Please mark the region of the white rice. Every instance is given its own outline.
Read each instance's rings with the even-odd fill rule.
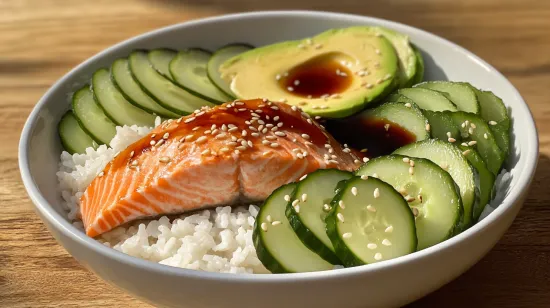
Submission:
[[[123,227],[119,227],[102,235],[97,239],[105,245],[132,256],[171,266],[214,272],[237,273],[269,273],[258,259],[252,239],[253,228],[258,207],[250,204],[247,208],[243,206],[233,209],[229,206],[206,210],[188,215],[182,215],[172,221],[165,217],[145,222],[135,222]],[[86,188],[103,169],[108,162],[112,160],[116,153],[123,150],[129,145],[147,134],[152,129],[147,127],[117,127],[117,132],[109,147],[102,145],[96,150],[88,148],[85,154],[76,154],[62,153],[58,175],[64,207],[69,220],[77,227],[83,230],[83,226],[79,216],[79,200]],[[156,125],[160,122],[158,118]]]
[[[97,240],[105,245],[129,255],[151,261],[171,266],[212,272],[235,273],[270,273],[257,257],[252,238],[253,228],[258,209],[255,205],[233,208],[226,206],[191,214],[184,214],[173,220],[163,217],[155,220],[139,221],[117,228],[100,236]],[[76,154],[62,153],[57,175],[63,200],[63,206],[67,213],[67,218],[78,228],[83,230],[83,225],[79,217],[79,200],[86,188],[113,158],[115,154],[147,134],[152,129],[147,127],[126,126],[117,128],[117,133],[110,143],[110,147],[103,145],[96,149],[88,148],[85,154]],[[497,192],[496,196],[485,209],[481,217],[486,217],[500,204],[506,195],[512,175],[504,169],[497,177],[495,185]],[[160,125],[160,118],[156,119],[155,125]]]

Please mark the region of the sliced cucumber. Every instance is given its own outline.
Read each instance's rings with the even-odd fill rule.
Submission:
[[[179,115],[170,111],[170,110],[164,108],[143,91],[139,85],[133,78],[129,68],[127,59],[117,59],[111,67],[111,78],[124,97],[132,104],[150,113],[168,118],[177,118]]]
[[[91,148],[96,149],[98,145],[80,126],[77,120],[72,111],[69,111],[64,114],[58,125],[58,130],[59,134],[62,144],[66,151],[72,154],[79,153],[85,153],[87,148]]]
[[[151,64],[156,71],[165,77],[169,79],[173,80],[169,68],[169,64],[172,59],[177,55],[177,51],[171,49],[161,48],[159,49],[155,49],[148,52],[148,59]]]
[[[331,270],[334,266],[324,260],[305,246],[295,234],[285,215],[285,210],[288,202],[285,200],[285,196],[291,194],[297,184],[287,184],[274,191],[267,199],[262,206],[257,216],[253,234],[253,239],[258,257],[265,267],[273,273],[305,272]]]
[[[181,115],[189,114],[202,107],[207,106],[213,106],[213,104],[207,101],[195,96],[173,83],[168,79],[159,74],[151,65],[147,57],[147,52],[138,50],[131,53],[129,57],[129,65],[132,75],[144,91],[165,108]]]
[[[459,188],[464,210],[462,226],[463,231],[472,225],[473,209],[477,207],[477,203],[479,195],[476,195],[476,182],[478,182],[477,175],[464,156],[459,148],[450,143],[435,139],[429,139],[404,146],[393,153],[416,158],[425,158],[435,163],[449,173]]]
[[[423,113],[426,117],[430,125],[430,129],[432,137],[445,141],[448,141],[448,135],[455,136],[461,135],[457,125],[456,126],[450,112],[438,112],[426,110],[423,110]]]
[[[222,47],[214,52],[210,58],[207,65],[207,73],[208,77],[213,84],[219,89],[232,98],[236,98],[236,95],[231,91],[230,86],[221,76],[219,71],[219,67],[226,61],[231,58],[249,50],[254,48],[253,46],[245,44],[233,44]]]
[[[416,71],[415,75],[411,81],[411,85],[419,83],[423,81],[424,80],[425,66],[424,61],[422,55],[419,50],[416,46],[412,45],[412,47],[416,56],[417,60],[417,64]]]
[[[439,92],[427,89],[419,88],[405,88],[398,90],[398,93],[403,95],[413,100],[421,109],[435,111],[443,111],[448,110],[453,111],[457,111],[456,107],[446,96]]]
[[[326,231],[334,246],[337,254],[344,265],[348,267],[378,262],[391,259],[414,252],[417,247],[417,240],[414,216],[403,198],[393,187],[382,181],[371,177],[363,181],[360,177],[354,177],[349,180],[332,201],[332,210],[326,218]]]
[[[465,156],[470,164],[475,168],[477,176],[476,177],[476,186],[478,190],[478,201],[474,205],[472,213],[472,219],[474,223],[477,222],[486,205],[490,202],[493,197],[493,189],[495,181],[495,176],[487,167],[477,150],[471,147],[463,145],[457,145],[463,152],[469,150]]]
[[[191,93],[204,99],[214,103],[219,104],[232,100],[232,99],[214,85],[207,76],[207,65],[212,53],[199,49],[187,49],[189,50],[180,51],[170,63],[170,72],[174,81]]]
[[[496,142],[504,153],[505,157],[507,157],[510,151],[510,135],[509,131],[510,127],[510,119],[508,115],[507,109],[501,99],[489,91],[480,91],[476,89],[476,93],[480,102],[481,108],[481,117],[488,123],[490,123],[490,128],[493,133]]]
[[[357,175],[361,175],[377,177],[392,186],[409,200],[409,204],[416,215],[416,229],[418,240],[418,250],[432,246],[453,236],[459,231],[463,213],[463,208],[459,190],[451,176],[439,166],[429,160],[420,158],[412,158],[393,154],[372,159],[357,171]],[[414,167],[411,166],[410,160],[414,160]]]
[[[415,104],[409,103],[399,103],[387,102],[373,109],[368,109],[360,113],[358,116],[363,122],[368,121],[381,121],[388,125],[385,129],[388,135],[392,136],[392,129],[398,128],[400,132],[403,129],[411,133],[416,137],[416,141],[427,139],[431,136],[427,128],[428,120],[416,106]]]
[[[457,106],[458,110],[478,114],[480,113],[480,105],[475,92],[474,92],[470,86],[463,83],[456,82],[442,81],[429,81],[431,82],[426,82],[415,85],[414,87],[418,87],[437,91],[447,93],[451,101]]]
[[[329,263],[336,264],[340,264],[340,261],[334,252],[332,244],[326,233],[325,218],[327,214],[328,206],[335,194],[335,189],[340,181],[348,179],[354,175],[351,173],[334,169],[326,169],[324,170],[319,170],[309,174],[305,179],[299,182],[291,196],[292,201],[287,205],[286,214],[291,226],[296,234],[307,247]]]
[[[496,176],[499,172],[505,158],[504,154],[498,146],[492,133],[487,123],[480,117],[474,114],[463,112],[454,112],[450,114],[460,131],[460,136],[454,137],[457,141],[464,142],[476,148],[486,164],[489,170]],[[470,143],[472,140],[475,144]]]
[[[389,95],[386,99],[387,102],[406,103],[413,104],[416,106],[417,106],[415,102],[411,99],[401,94],[396,93],[392,93],[394,94]]]
[[[99,144],[109,144],[109,143],[116,133],[116,126],[105,114],[99,105],[95,102],[91,91],[88,84],[74,93],[72,99],[72,105],[73,111],[82,129]]]
[[[154,126],[155,116],[129,103],[117,88],[111,80],[109,71],[103,68],[95,72],[92,77],[92,89],[94,97],[96,101],[110,119],[116,124],[121,126],[125,125],[132,126],[130,125],[146,126],[150,127]]]

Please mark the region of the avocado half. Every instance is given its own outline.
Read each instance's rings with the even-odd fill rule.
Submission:
[[[282,42],[254,49],[236,56],[223,63],[219,68],[221,76],[228,84],[237,97],[242,99],[265,98],[298,106],[311,115],[334,118],[346,117],[357,112],[370,103],[385,96],[398,86],[403,86],[411,82],[415,74],[417,66],[417,58],[408,41],[408,37],[384,28],[359,26],[349,28],[329,30],[311,38],[300,40]]]

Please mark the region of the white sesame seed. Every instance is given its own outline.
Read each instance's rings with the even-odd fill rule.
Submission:
[[[474,129],[470,127],[468,130],[469,135],[470,134],[473,134],[474,133]]]
[[[282,222],[280,221],[274,221],[273,220],[272,225],[275,226],[282,224]]]
[[[447,163],[444,163],[440,165],[441,168],[445,170],[447,170],[449,166],[448,165]]]
[[[488,137],[487,133],[484,133],[483,137],[485,138],[483,139],[488,139]]]
[[[417,217],[419,214],[419,210],[417,208],[413,207],[412,210],[414,216]]]
[[[368,89],[371,89],[375,86],[373,84],[369,83],[368,83],[364,86]]]
[[[369,243],[368,245],[367,243],[367,248],[373,250],[377,248],[377,244],[373,243]]]
[[[287,87],[287,90],[291,92],[295,91],[294,90],[294,88],[292,87]]]
[[[159,160],[159,161],[163,163],[167,163],[171,161],[171,158],[166,156],[162,156],[164,157],[160,157]]]
[[[248,148],[245,146],[239,146],[235,148],[237,149],[235,150],[244,151]]]
[[[405,103],[405,107],[410,108],[412,107],[412,104],[409,103]]]
[[[303,193],[305,194],[302,194],[301,199],[302,202],[306,202],[307,198],[307,194]]]
[[[210,130],[206,130],[203,132],[206,136],[206,134],[210,134],[212,132]]]
[[[469,144],[467,145],[472,146],[477,144],[477,141],[471,141],[467,143]]]
[[[344,217],[342,213],[338,213],[337,215],[337,219],[341,222],[344,223]]]
[[[279,74],[278,73],[275,77],[275,78],[277,81],[281,79],[281,75]]]
[[[454,143],[455,141],[456,143],[456,139],[454,138],[448,138],[448,142]]]
[[[409,170],[409,174],[412,175],[414,174],[414,167],[410,167]]]
[[[371,176],[375,178],[378,178],[379,177],[377,173],[373,173]]]
[[[136,160],[135,160],[131,162],[131,166],[137,166],[138,165],[138,161]]]
[[[307,178],[307,174],[303,175],[300,179],[299,177],[299,181],[302,181],[306,179]]]
[[[281,137],[285,137],[286,135],[284,132],[276,131],[274,134]]]
[[[195,117],[191,117],[187,119],[183,122],[185,123],[189,123],[195,120]]]
[[[358,192],[357,187],[352,187],[351,189],[351,193],[355,196],[357,196]]]
[[[212,152],[208,149],[206,149],[200,153],[202,154],[200,155],[207,155],[211,153]]]
[[[135,152],[133,151],[131,151],[130,156],[130,158],[134,156]]]
[[[275,148],[279,146],[279,145],[280,144],[274,142],[269,145],[273,148]]]
[[[202,136],[200,137],[194,142],[198,143],[202,143],[206,141],[207,139],[207,137],[206,136]]]
[[[366,205],[368,206],[366,207],[368,211],[373,212],[373,213],[377,211],[375,207],[369,204],[370,205]]]
[[[294,208],[297,214],[298,213],[300,212],[300,206],[298,205],[297,204]]]
[[[267,215],[266,218],[266,219],[268,222],[272,222],[272,218],[271,215]]]
[[[154,134],[151,135],[151,138],[155,138],[156,136],[155,132]]]
[[[292,206],[297,206],[300,201],[297,199],[296,199],[292,202]]]
[[[364,163],[368,162],[369,160],[369,158],[365,157],[362,159]]]
[[[246,130],[242,130],[241,135],[244,137],[248,135],[246,134],[248,134]]]
[[[182,119],[183,118],[180,118],[176,120],[176,123],[179,124],[181,123]]]
[[[272,152],[270,151],[266,151],[262,153],[262,156],[266,156],[270,154]]]
[[[380,194],[379,188],[376,188],[374,191],[374,198],[379,198]]]
[[[427,130],[425,131],[430,131],[431,127],[430,124],[426,124],[425,128]]]
[[[342,234],[343,238],[347,239],[352,237],[352,233],[346,232],[348,233],[344,233],[343,236]]]
[[[415,198],[409,195],[407,195],[406,197],[405,195],[405,199],[407,202],[411,202],[415,201]]]
[[[368,175],[361,175],[361,179],[363,180],[367,180],[368,179]]]
[[[330,206],[328,204],[324,204],[323,207],[323,208],[325,211],[329,211],[330,210]]]
[[[382,259],[382,255],[381,253],[377,253],[374,255],[374,259],[378,261]]]
[[[345,205],[343,200],[340,200],[338,203],[338,204],[341,209],[345,209]]]
[[[452,136],[451,132],[447,132],[446,134],[448,138],[451,138]]]
[[[267,224],[266,223],[262,223],[261,225],[261,229],[264,231],[267,231]]]
[[[409,163],[410,161],[411,160],[407,157],[404,157],[402,160],[404,161],[402,162]]]
[[[462,153],[464,156],[465,156],[471,152],[471,150],[467,150]]]
[[[387,233],[392,233],[393,231],[393,226],[391,225],[387,227],[384,232]]]
[[[461,143],[461,145],[466,147],[469,145],[465,142]]]
[[[497,125],[497,122],[495,121],[490,121],[488,122],[489,124],[495,126],[493,125]]]
[[[388,131],[390,127],[390,124],[385,124],[384,127],[385,130]]]
[[[102,170],[98,175],[98,177],[100,177],[104,176],[104,172]]]

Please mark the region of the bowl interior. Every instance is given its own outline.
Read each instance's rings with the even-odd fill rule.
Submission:
[[[24,180],[27,174],[30,175],[37,190],[34,194],[34,201],[44,198],[47,202],[38,202],[37,207],[42,211],[49,211],[56,220],[74,233],[82,233],[67,223],[62,209],[56,175],[58,169],[59,157],[62,149],[57,133],[57,124],[62,115],[70,106],[69,101],[71,92],[87,83],[93,72],[99,68],[109,66],[115,59],[127,56],[132,49],[145,48],[168,47],[178,49],[189,47],[199,47],[213,50],[228,43],[243,42],[259,46],[284,40],[298,39],[313,35],[328,29],[358,25],[379,25],[394,29],[410,36],[411,40],[423,53],[426,63],[426,80],[444,80],[467,81],[480,88],[490,90],[503,99],[505,103],[510,109],[513,122],[513,149],[507,165],[513,176],[508,193],[522,188],[514,188],[520,180],[522,187],[526,186],[536,163],[537,144],[536,133],[530,112],[515,88],[497,71],[479,58],[454,44],[423,31],[403,25],[378,19],[350,15],[308,12],[270,12],[262,13],[224,16],[177,25],[140,36],[116,45],[87,60],[65,76],[50,89],[35,108],[29,119],[23,132],[20,150],[21,166]],[[527,175],[518,172],[527,170]],[[29,191],[32,197],[34,191]]]

